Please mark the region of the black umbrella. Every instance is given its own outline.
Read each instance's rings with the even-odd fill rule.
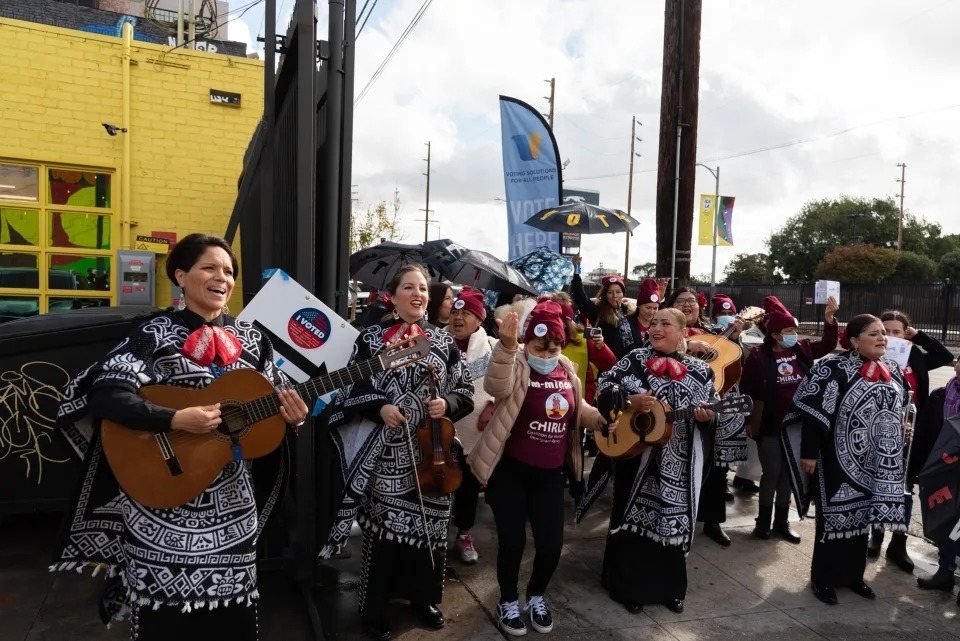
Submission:
[[[421,246],[421,251],[424,261],[431,269],[439,274],[440,278],[452,282],[458,282],[453,280],[453,276],[457,273],[462,266],[459,262],[460,258],[471,250],[449,239],[440,239],[440,240],[424,242]]]
[[[956,548],[960,539],[960,416],[956,416],[945,421],[938,438],[919,476],[920,496],[923,519],[924,534],[937,544],[950,543]]]
[[[537,289],[522,273],[502,260],[486,252],[469,249],[449,239],[423,242],[422,252],[427,265],[439,274],[440,278],[456,284],[469,285],[480,289],[537,296]]]
[[[413,264],[425,264],[420,245],[410,245],[387,241],[375,246],[361,250],[351,255],[349,261],[349,269],[351,278],[380,290],[385,290],[397,271],[406,265]]]
[[[622,210],[610,209],[586,203],[571,203],[540,211],[532,217],[525,221],[525,224],[547,232],[570,232],[583,234],[614,233],[625,231],[632,232],[640,223]]]

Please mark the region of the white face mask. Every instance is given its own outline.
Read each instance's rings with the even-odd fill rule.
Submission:
[[[528,365],[535,371],[542,375],[548,375],[556,369],[559,361],[559,356],[547,359],[536,356],[528,353],[527,358]]]
[[[726,315],[718,316],[716,320],[718,325],[725,327],[731,323],[735,320],[735,316]]]

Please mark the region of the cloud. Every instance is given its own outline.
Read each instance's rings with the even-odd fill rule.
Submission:
[[[506,255],[506,207],[494,199],[504,195],[497,95],[512,95],[546,111],[547,79],[556,78],[555,130],[562,157],[572,161],[564,173],[568,186],[599,190],[604,204],[626,209],[631,116],[641,121],[631,209],[642,224],[630,241],[630,265],[653,260],[663,26],[663,4],[630,0],[486,0],[482,3],[434,2],[355,112],[353,179],[364,201],[390,200],[396,188],[405,204],[403,227],[411,240],[422,240],[425,193],[425,142],[432,142],[431,207],[441,235],[499,255]],[[763,240],[810,200],[847,194],[882,197],[899,193],[897,162],[908,163],[906,208],[942,224],[946,232],[960,233],[960,218],[952,214],[952,187],[960,170],[960,130],[954,125],[960,108],[960,69],[956,68],[957,44],[950,31],[960,13],[958,4],[910,7],[890,0],[773,4],[712,0],[703,6],[697,158],[721,169],[721,193],[737,197],[734,221],[735,247],[718,250],[718,276],[735,253],[764,251]],[[381,3],[357,42],[356,88],[359,93],[422,4],[422,0]],[[583,250],[588,269],[600,263],[623,269],[624,235],[584,237]],[[692,272],[709,273],[711,248],[694,246]],[[713,177],[698,168],[694,193],[713,193]],[[806,140],[810,142],[767,151],[760,149]]]

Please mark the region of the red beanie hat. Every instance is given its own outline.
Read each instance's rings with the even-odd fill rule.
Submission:
[[[459,293],[453,305],[453,309],[465,311],[472,313],[482,321],[486,320],[486,310],[483,293],[469,286],[464,286]]]
[[[566,336],[562,314],[562,310],[559,304],[550,300],[545,300],[538,303],[528,315],[526,331],[524,335],[524,342],[529,342],[534,339],[547,337],[564,345],[566,344]]]
[[[614,284],[619,285],[621,289],[625,294],[626,288],[623,279],[618,275],[608,275],[601,278],[601,287],[606,288]]]
[[[731,316],[735,315],[737,311],[734,303],[729,297],[723,294],[716,294],[713,296],[712,307],[712,317],[727,316]]]
[[[562,302],[554,301],[560,306],[561,310],[561,315],[563,319],[573,321],[575,318],[575,312],[572,306]]]
[[[662,303],[663,299],[661,295],[657,281],[651,278],[646,278],[640,283],[637,299],[637,305],[641,305],[649,303]]]
[[[766,334],[779,333],[784,329],[792,327],[797,327],[798,323],[796,319],[779,300],[776,296],[767,296],[762,303],[762,307],[767,314],[767,318],[764,324]]]

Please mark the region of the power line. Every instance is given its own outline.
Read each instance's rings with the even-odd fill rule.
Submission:
[[[382,73],[404,42],[407,37],[417,25],[434,0],[425,0],[425,1],[409,24],[400,36],[385,58],[361,91],[355,101],[355,105],[359,104]]]
[[[700,162],[710,163],[738,158],[801,145],[830,139],[864,128],[877,125],[953,109],[960,107],[959,103],[918,112],[891,117],[842,129],[822,136],[810,137],[754,149],[706,159]],[[588,180],[621,177],[629,175],[624,172],[592,176],[576,177],[568,180]],[[655,168],[637,171],[636,173],[651,173],[658,170]]]
[[[373,0],[373,4],[368,12],[365,17],[357,32],[357,36],[359,36],[373,12],[379,0]],[[370,0],[367,0],[368,4]],[[366,2],[364,6],[366,8]]]

